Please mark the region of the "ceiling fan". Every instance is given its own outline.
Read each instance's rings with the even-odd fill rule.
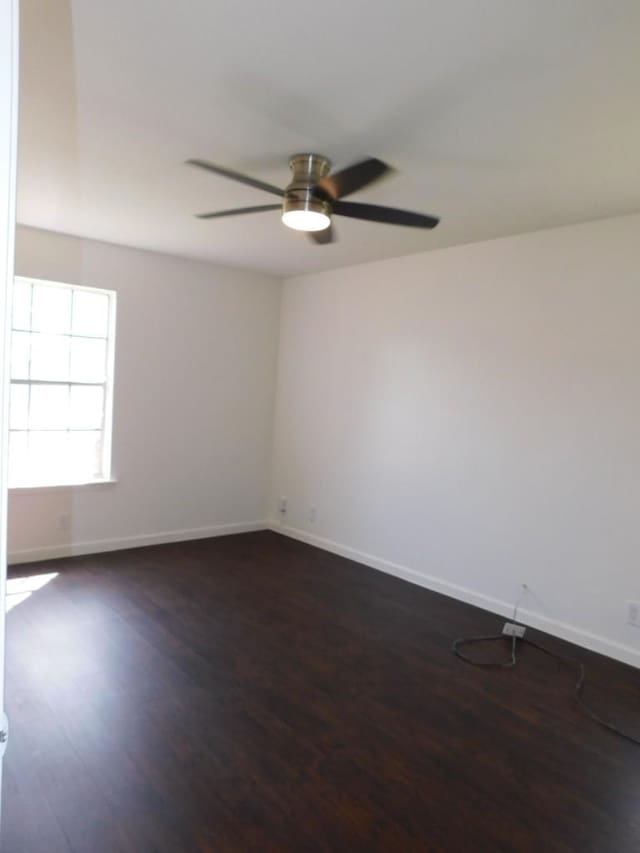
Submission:
[[[282,210],[282,222],[291,229],[308,232],[315,243],[324,244],[334,242],[335,238],[331,220],[332,214],[382,223],[432,229],[438,224],[439,218],[403,210],[376,205],[342,201],[343,198],[373,183],[392,171],[391,167],[376,158],[365,159],[331,175],[331,160],[321,155],[308,153],[293,155],[288,162],[293,175],[291,182],[284,190],[275,186],[200,159],[188,159],[186,163],[283,198],[281,203],[198,214],[198,218],[209,219],[274,210]]]

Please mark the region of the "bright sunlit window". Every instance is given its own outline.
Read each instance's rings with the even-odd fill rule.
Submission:
[[[110,475],[111,411],[115,309],[115,292],[22,278],[15,278],[12,327],[9,467],[9,487],[60,485],[95,482],[108,479]]]

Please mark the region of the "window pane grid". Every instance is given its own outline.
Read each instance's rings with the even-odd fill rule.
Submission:
[[[34,336],[41,335],[49,335],[53,334],[57,337],[79,338],[91,340],[107,340],[109,336],[103,335],[90,335],[67,332],[58,332],[52,333],[34,329],[13,327],[12,331],[27,332]]]
[[[20,428],[12,428],[8,431],[11,433],[21,433],[23,434],[48,432],[57,433],[95,432],[100,431],[95,428],[40,428],[36,429]]]
[[[110,408],[110,340],[114,293],[67,285],[16,279],[12,327],[10,457],[10,480],[13,485],[49,484],[90,481],[104,477],[109,450],[105,445],[106,418]]]
[[[46,380],[36,379],[32,380],[26,379],[12,379],[10,384],[15,386],[22,385],[29,386],[48,385],[52,386],[61,385],[85,387],[106,387],[106,383],[103,381],[74,381],[72,382],[68,380]]]

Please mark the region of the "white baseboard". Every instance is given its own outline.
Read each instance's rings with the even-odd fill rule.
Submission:
[[[357,562],[426,588],[506,617],[513,613],[513,603],[486,595],[440,578],[380,558],[293,527],[282,525],[278,520],[272,520],[268,527],[273,531]],[[520,608],[518,621],[577,645],[605,655],[636,667],[640,667],[640,650],[617,642],[561,621],[550,618],[534,611]]]
[[[9,553],[7,559],[9,565],[75,556],[93,554],[140,547],[228,535],[268,529],[270,524],[264,520],[254,522],[243,522],[190,529],[169,531],[110,539],[74,542],[15,551]]]

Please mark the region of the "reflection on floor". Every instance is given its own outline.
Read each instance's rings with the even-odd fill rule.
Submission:
[[[21,603],[25,601],[35,592],[57,577],[57,573],[46,573],[29,575],[21,577],[8,578],[6,588],[6,611],[8,612]]]

